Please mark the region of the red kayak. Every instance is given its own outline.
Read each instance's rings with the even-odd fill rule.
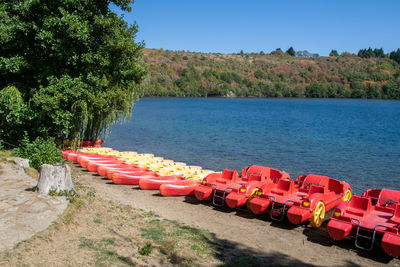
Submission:
[[[98,163],[102,163],[100,162],[105,163],[113,162],[119,159],[113,158],[109,158],[99,159],[93,158],[95,159],[82,159],[80,162],[80,166],[84,168],[87,168],[89,163],[93,163],[97,162]]]
[[[171,181],[170,183],[162,184],[160,187],[160,191],[161,195],[166,196],[180,196],[193,195],[196,187],[201,184],[201,181],[193,180],[183,180],[179,181]]]
[[[95,156],[99,156],[98,154],[92,153],[80,152],[74,151],[76,152],[69,152],[67,155],[67,160],[71,162],[78,162],[78,158],[82,156],[91,157]]]
[[[78,156],[82,155],[85,153],[77,152],[71,152],[67,154],[67,160],[71,162],[77,162],[77,160]]]
[[[77,158],[77,162],[83,167],[85,167],[81,165],[86,165],[87,167],[87,162],[93,160],[102,160],[117,159],[117,157],[113,155],[105,155],[93,154],[91,155],[79,155]]]
[[[112,180],[112,177],[114,173],[122,173],[129,174],[135,172],[152,172],[151,170],[147,168],[137,167],[129,169],[123,168],[107,169],[106,176],[108,179]]]
[[[69,153],[73,153],[75,151],[73,150],[62,150],[61,153],[63,157],[63,158],[67,159]]]
[[[162,176],[153,178],[143,179],[140,180],[139,183],[140,188],[144,190],[157,190],[161,188],[159,187],[163,184],[174,183],[172,182],[178,181],[187,180],[187,179],[181,176],[173,175],[171,176]]]
[[[140,180],[142,179],[146,179],[155,178],[159,175],[155,172],[145,172],[141,171],[141,172],[124,173],[118,172],[113,174],[112,176],[112,180],[115,184],[134,185],[138,185]]]
[[[124,161],[118,160],[111,160],[109,161],[101,161],[99,162],[95,161],[89,162],[86,168],[91,172],[97,172],[98,167],[103,166],[110,166],[119,164],[124,163]]]
[[[140,171],[144,169],[142,168],[141,168],[136,165],[124,163],[120,163],[120,164],[111,165],[107,165],[99,166],[97,170],[98,174],[101,176],[107,176],[107,171],[110,170],[127,170]]]

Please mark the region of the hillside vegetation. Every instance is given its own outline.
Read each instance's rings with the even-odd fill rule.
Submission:
[[[339,56],[321,57],[313,55],[312,57],[292,56],[279,50],[274,51],[270,54],[259,53],[247,54],[243,53],[233,54],[200,53],[155,49],[144,49],[145,58],[149,72],[149,76],[143,92],[144,96],[203,97],[221,96],[230,97],[271,97],[362,98],[400,99],[400,68],[397,62],[387,57],[380,58],[376,57],[364,58],[353,54],[345,53]]]

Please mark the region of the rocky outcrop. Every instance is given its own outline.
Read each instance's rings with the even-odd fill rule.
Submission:
[[[0,251],[10,249],[16,244],[31,237],[38,232],[46,229],[55,220],[62,214],[68,205],[68,200],[64,197],[51,197],[47,195],[39,194],[35,189],[37,182],[22,170],[26,166],[23,160],[21,165],[17,159],[16,164],[0,164],[0,237]],[[13,159],[9,161],[15,162]]]

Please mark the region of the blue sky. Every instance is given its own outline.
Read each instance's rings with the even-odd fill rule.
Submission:
[[[125,20],[129,23],[136,22],[139,26],[138,41],[144,40],[147,48],[162,48],[166,49],[205,52],[235,53],[241,50],[248,52],[271,51],[279,47],[285,51],[292,45],[296,50],[305,50],[327,56],[332,49],[336,49],[340,53],[345,51],[357,53],[360,48],[374,47],[383,48],[385,52],[390,52],[400,47],[400,0],[363,1],[355,0],[317,0],[313,1],[309,0],[285,1],[251,0],[245,1],[225,0],[136,0],[131,13],[125,14]]]

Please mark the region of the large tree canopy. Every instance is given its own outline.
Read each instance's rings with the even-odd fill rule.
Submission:
[[[134,41],[137,31],[137,25],[129,25],[108,7],[111,3],[125,11],[129,11],[133,0],[60,0],[56,1],[46,0],[8,0],[0,3],[0,139],[12,142],[20,139],[23,132],[28,131],[31,136],[53,136],[59,139],[72,138],[95,138],[110,128],[117,119],[129,117],[134,102],[139,96],[139,87],[147,73],[142,58],[143,43],[138,43]]]

